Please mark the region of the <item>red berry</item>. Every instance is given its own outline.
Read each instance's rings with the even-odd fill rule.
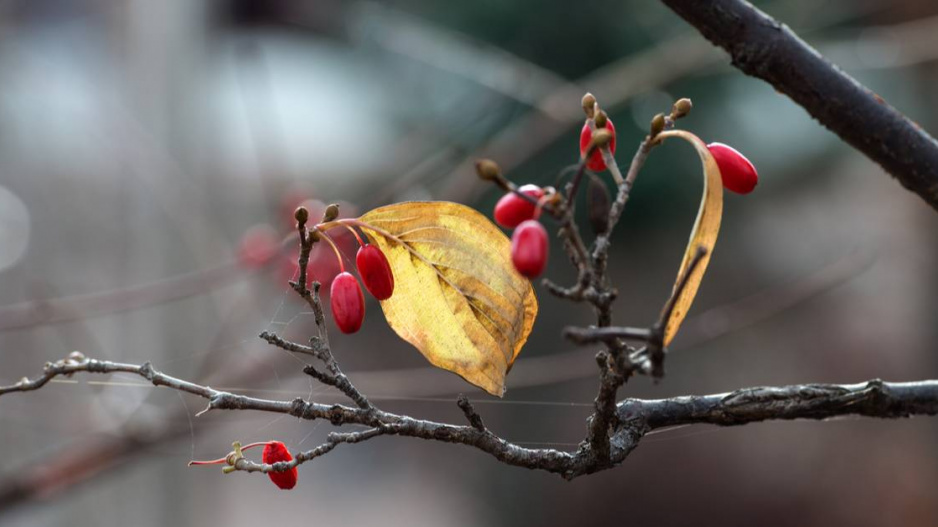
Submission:
[[[266,224],[260,224],[252,227],[245,232],[241,238],[237,253],[239,263],[247,268],[256,269],[264,266],[280,251],[280,238],[274,228]]]
[[[727,145],[717,142],[706,145],[714,158],[720,171],[724,187],[739,194],[747,194],[753,191],[758,182],[758,174],[752,163],[738,151]]]
[[[513,234],[511,244],[511,250],[512,262],[519,273],[528,278],[535,278],[541,274],[546,264],[548,253],[548,244],[547,233],[543,226],[536,220],[527,220],[520,224]]]
[[[605,161],[603,160],[601,152],[597,149],[593,153],[587,162],[587,167],[594,172],[600,172],[607,168]],[[585,155],[592,139],[592,131],[587,122],[581,130],[580,141],[580,152],[581,158]],[[611,153],[614,154],[616,150],[616,139],[615,128],[611,119],[607,119],[606,128],[613,134],[608,146]]]
[[[373,245],[364,245],[357,251],[356,262],[359,274],[367,290],[378,300],[386,300],[392,296],[394,288],[394,278],[388,260],[380,249]]]
[[[347,272],[342,272],[333,280],[330,290],[332,314],[336,324],[342,332],[348,334],[357,332],[361,326],[365,315],[364,296],[358,282],[353,275]]]
[[[516,228],[522,221],[533,219],[536,209],[536,205],[515,194],[514,192],[509,192],[502,197],[496,204],[494,212],[494,217],[497,223],[506,228]],[[538,200],[545,194],[542,188],[532,184],[521,186],[518,190],[522,193]]]
[[[293,457],[283,443],[279,441],[271,441],[264,446],[262,457],[264,463],[269,464],[273,464],[279,462],[292,461]],[[294,467],[288,470],[277,472],[268,472],[269,479],[280,489],[288,490],[294,488],[297,482],[298,476],[297,468]]]

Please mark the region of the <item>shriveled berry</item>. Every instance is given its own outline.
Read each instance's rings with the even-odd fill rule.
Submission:
[[[264,447],[262,458],[264,463],[269,464],[273,464],[279,462],[292,461],[293,457],[283,443],[279,441],[270,441]],[[268,476],[273,483],[281,489],[288,490],[294,488],[297,482],[298,476],[297,468],[294,467],[288,470],[277,472],[269,472]]]
[[[587,167],[594,172],[604,171],[607,167],[600,151],[596,149],[589,158],[587,162]],[[580,152],[581,158],[584,157],[590,145],[592,138],[592,131],[587,122],[581,130],[580,141]],[[611,119],[607,119],[605,128],[613,134],[609,146],[609,150],[613,155],[616,150],[616,145],[615,128]]]
[[[494,217],[497,223],[506,228],[514,228],[522,222],[533,218],[536,210],[536,205],[528,201],[512,192],[508,192],[496,204],[494,212]],[[538,200],[544,195],[544,190],[536,185],[528,184],[520,187],[518,190],[522,193]]]
[[[706,146],[714,158],[720,171],[724,188],[740,194],[747,194],[753,191],[758,182],[758,174],[752,163],[738,151],[727,145],[715,142]]]
[[[392,296],[394,288],[394,278],[388,260],[381,250],[373,245],[364,245],[357,251],[356,262],[359,274],[366,289],[378,300],[386,300]]]
[[[512,234],[511,249],[512,262],[519,273],[525,277],[533,279],[542,273],[546,265],[549,248],[546,229],[537,220],[528,220],[521,223]]]
[[[588,218],[592,229],[595,234],[603,234],[608,230],[611,205],[611,199],[607,187],[598,176],[591,176],[590,179],[587,192],[588,214]]]
[[[342,332],[348,334],[357,332],[361,326],[365,315],[364,297],[360,285],[353,275],[347,272],[342,272],[333,280],[330,290],[331,296],[330,300],[332,313],[335,323]]]

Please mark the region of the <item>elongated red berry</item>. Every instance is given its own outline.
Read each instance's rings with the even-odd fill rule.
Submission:
[[[358,251],[356,257],[356,263],[359,274],[366,289],[378,300],[386,300],[392,296],[394,288],[394,278],[388,260],[380,249],[373,245],[364,245]]]
[[[748,159],[735,149],[727,145],[714,142],[707,146],[719,167],[724,187],[739,194],[747,194],[753,191],[758,182],[758,175],[754,166]]]
[[[361,326],[365,315],[364,297],[360,285],[353,275],[347,272],[343,272],[335,277],[330,288],[332,313],[335,323],[342,332],[348,334],[357,332]]]
[[[512,234],[511,249],[512,262],[519,273],[528,278],[533,279],[542,273],[546,265],[549,247],[546,230],[537,220],[528,220],[521,223]]]
[[[272,464],[285,461],[292,461],[293,457],[283,443],[279,441],[270,441],[265,445],[262,456],[263,462],[267,464]],[[280,489],[288,490],[294,488],[297,482],[298,476],[297,468],[294,467],[288,470],[277,472],[268,472],[269,479]]]
[[[497,223],[506,228],[515,228],[522,222],[533,218],[536,210],[536,205],[528,201],[512,192],[508,192],[496,204],[494,212],[494,217]],[[543,189],[534,184],[526,184],[517,189],[522,193],[538,200],[544,195]]]
[[[587,162],[587,167],[594,172],[604,171],[607,167],[600,151],[596,149]],[[592,131],[587,122],[581,130],[580,141],[580,152],[581,158],[585,156],[592,139]],[[616,143],[615,128],[611,119],[607,119],[605,128],[609,130],[613,135],[609,143],[609,150],[613,155],[616,150]]]

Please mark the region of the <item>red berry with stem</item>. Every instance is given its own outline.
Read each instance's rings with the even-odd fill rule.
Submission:
[[[735,149],[727,145],[715,142],[706,146],[714,158],[719,169],[724,187],[739,194],[747,194],[753,191],[758,182],[758,175],[754,166],[748,159]]]
[[[603,158],[600,150],[596,149],[589,158],[587,162],[587,166],[591,171],[598,172],[605,170],[607,166]],[[592,131],[590,128],[589,123],[585,123],[581,130],[580,141],[580,152],[581,158],[585,156],[592,139]],[[616,141],[615,128],[611,119],[607,119],[605,128],[613,135],[608,146],[610,153],[615,154],[616,148]]]
[[[262,456],[263,462],[267,464],[273,464],[279,462],[288,462],[293,460],[293,457],[283,443],[279,441],[270,441],[265,445]],[[297,467],[293,467],[285,471],[273,471],[268,473],[268,476],[275,485],[281,489],[288,490],[294,488],[297,482],[298,476]]]
[[[264,447],[262,459],[265,464],[272,464],[280,462],[288,462],[294,459],[284,444],[279,441],[270,441],[266,442],[256,442],[240,447],[240,453],[260,446]],[[298,476],[297,468],[295,466],[287,470],[269,472],[268,475],[272,482],[280,488],[286,490],[294,488],[297,482]],[[188,466],[226,464],[230,467],[236,463],[239,452],[236,446],[236,450],[230,453],[225,457],[209,461],[190,461]]]
[[[378,300],[386,300],[392,296],[394,288],[394,278],[388,260],[380,249],[373,245],[364,245],[357,251],[356,262],[359,274],[366,289]]]
[[[546,265],[549,248],[546,229],[537,220],[528,220],[521,223],[513,233],[511,243],[511,255],[513,264],[520,274],[530,279],[537,277],[542,273]]]
[[[342,332],[348,334],[357,332],[361,326],[365,315],[364,297],[360,285],[353,275],[343,270],[333,281],[330,290],[331,311],[336,324]]]
[[[535,204],[519,196],[513,192],[509,192],[502,197],[496,204],[494,212],[494,217],[497,223],[506,228],[514,228],[524,221],[534,218],[536,208]],[[536,185],[529,184],[521,186],[518,190],[522,193],[533,198],[535,200],[539,200],[544,194],[544,190]]]

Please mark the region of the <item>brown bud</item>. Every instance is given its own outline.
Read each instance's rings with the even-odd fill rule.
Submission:
[[[481,159],[476,161],[475,166],[478,177],[483,180],[488,181],[494,181],[499,179],[501,175],[501,171],[497,163],[489,159]]]
[[[335,203],[328,205],[324,212],[323,217],[323,222],[329,222],[335,220],[339,215],[339,206]]]
[[[691,110],[693,106],[692,101],[688,98],[681,98],[674,103],[672,107],[671,114],[672,119],[678,119],[683,117],[687,115]]]
[[[650,136],[655,137],[664,130],[666,122],[665,121],[665,117],[663,114],[659,113],[652,119],[650,129]]]
[[[305,225],[308,220],[309,216],[309,212],[307,208],[303,206],[300,206],[295,209],[294,216],[295,220],[297,221],[298,225],[302,226]]]
[[[588,92],[582,97],[581,104],[585,113],[588,118],[592,118],[594,113],[594,108],[597,102],[596,98],[592,94]]]
[[[601,110],[595,115],[594,119],[595,127],[598,129],[605,128],[608,121],[608,117],[605,111]]]
[[[590,150],[594,144],[596,148],[602,148],[608,145],[613,138],[613,134],[607,129],[603,128],[601,129],[597,129],[592,135]]]

